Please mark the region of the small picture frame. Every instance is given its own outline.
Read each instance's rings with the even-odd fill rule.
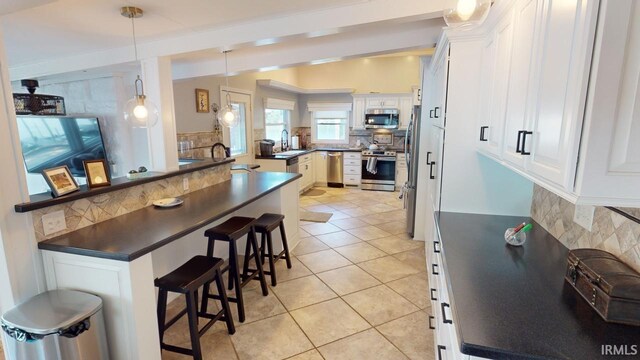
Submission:
[[[98,159],[94,160],[84,160],[83,163],[86,175],[87,185],[89,189],[111,185],[108,173],[107,162],[103,159]]]
[[[57,167],[43,170],[42,173],[47,183],[52,190],[52,196],[57,197],[62,196],[79,190],[79,186],[73,177],[68,167],[66,165]]]
[[[210,111],[209,100],[209,91],[205,89],[197,89],[196,87],[195,91],[196,97],[196,111],[199,113],[209,113]]]

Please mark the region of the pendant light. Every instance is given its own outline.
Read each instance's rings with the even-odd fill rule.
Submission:
[[[227,55],[231,50],[227,50],[223,51],[225,60],[225,78],[227,90],[226,91],[226,105],[222,107],[221,111],[219,112],[218,119],[219,123],[226,127],[230,128],[236,126],[238,122],[238,118],[235,113],[231,104],[230,95],[228,89],[229,85],[228,78],[228,66]]]
[[[144,83],[138,74],[134,83],[135,91],[135,96],[126,103],[124,116],[126,121],[130,123],[132,127],[139,128],[145,128],[152,127],[158,122],[159,116],[158,109],[151,101],[147,99],[144,90]],[[131,19],[135,61],[138,62],[138,56],[135,29],[135,23],[133,19],[143,17],[143,10],[139,8],[130,6],[121,7],[121,15]]]
[[[460,28],[471,28],[476,27],[482,24],[488,15],[492,0],[458,0],[455,8],[448,9],[444,10],[443,18],[449,27]]]

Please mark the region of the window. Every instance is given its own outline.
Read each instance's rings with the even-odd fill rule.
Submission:
[[[268,139],[277,140],[281,138],[282,131],[289,128],[290,114],[290,110],[276,109],[265,109],[265,137]]]
[[[231,104],[234,112],[236,116],[239,120],[237,126],[231,127],[229,132],[230,138],[230,152],[231,156],[241,155],[247,153],[246,118],[246,111],[244,103],[238,103],[232,102]]]
[[[312,111],[312,117],[313,121],[312,128],[312,141],[318,143],[328,143],[345,144],[349,143],[349,111],[335,110],[320,110],[316,111]]]

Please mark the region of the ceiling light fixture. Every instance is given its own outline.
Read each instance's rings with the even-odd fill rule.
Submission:
[[[455,8],[448,9],[444,10],[443,16],[446,23],[449,27],[466,28],[472,28],[481,25],[488,15],[492,0],[458,0]]]
[[[130,99],[125,106],[125,112],[124,114],[125,120],[130,122],[131,126],[139,128],[146,128],[154,126],[158,121],[159,116],[157,107],[150,101],[146,97],[144,90],[144,83],[138,74],[134,84],[135,90],[135,94],[134,98]],[[143,10],[139,8],[130,6],[121,7],[121,15],[131,19],[135,61],[138,62],[138,55],[134,19],[139,18],[143,16]]]
[[[225,62],[225,69],[226,93],[226,104],[219,113],[218,120],[223,126],[230,128],[236,126],[238,122],[238,118],[233,110],[231,103],[229,90],[228,73],[228,67],[227,54],[232,51],[230,50],[223,51]]]

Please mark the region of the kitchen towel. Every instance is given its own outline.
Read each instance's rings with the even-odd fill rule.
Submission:
[[[367,171],[372,174],[376,174],[377,172],[377,159],[374,157],[369,157],[366,168]]]

